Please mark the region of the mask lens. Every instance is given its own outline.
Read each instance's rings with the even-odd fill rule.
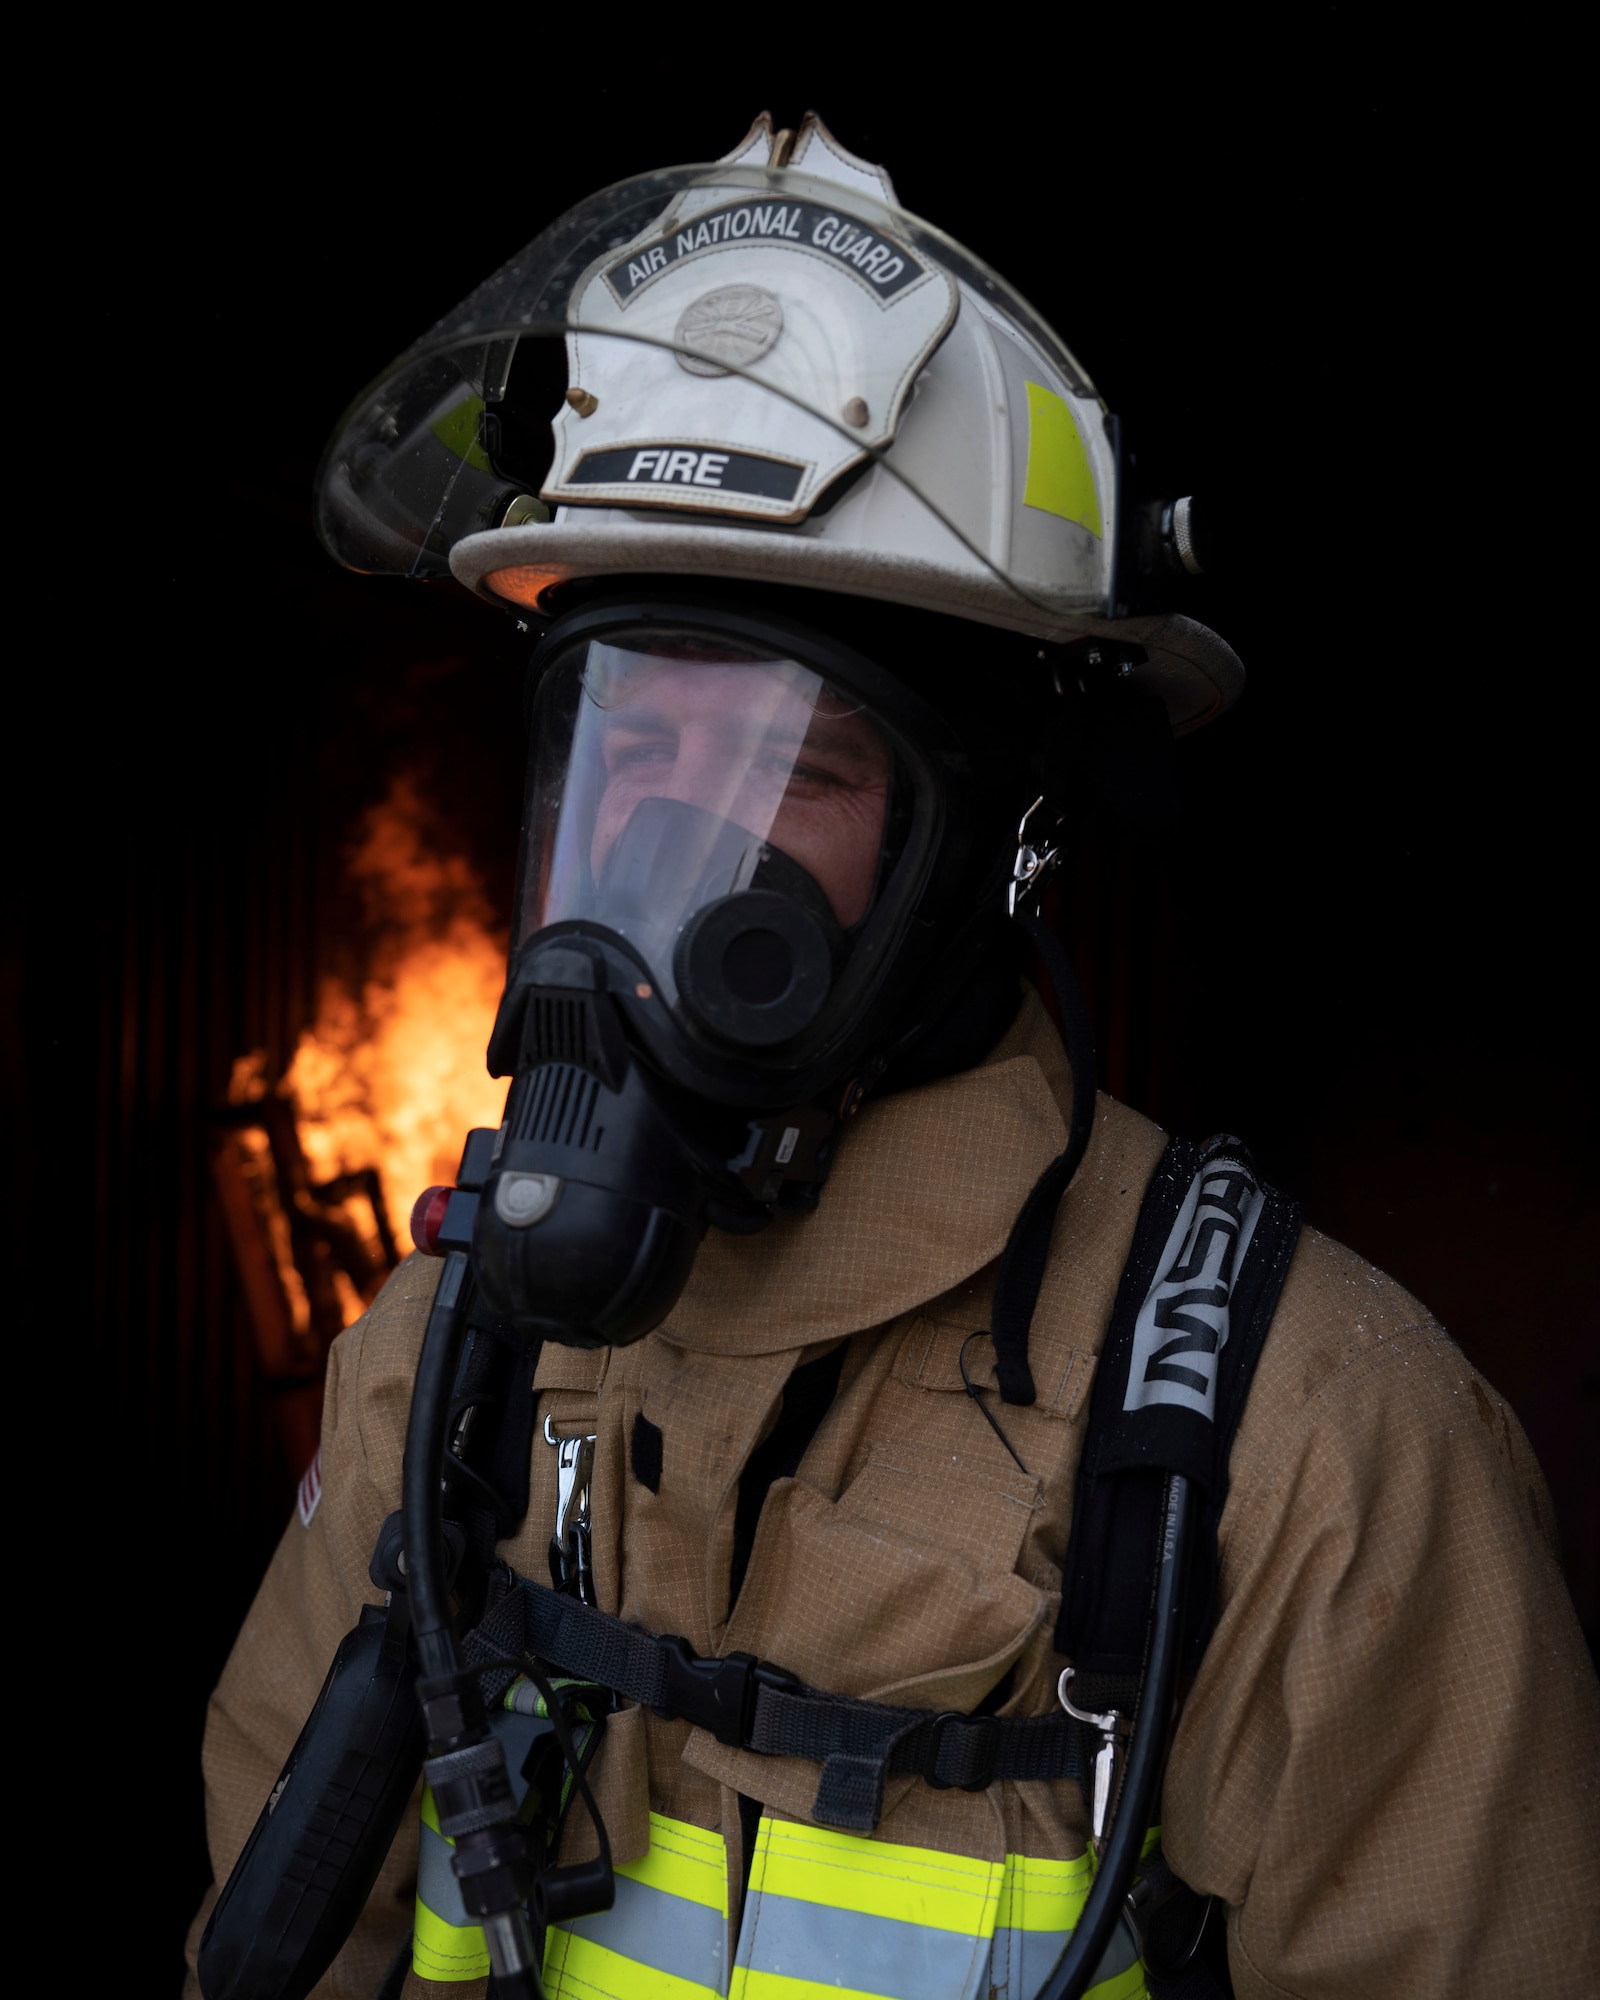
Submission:
[[[746,1028],[760,1015],[785,1032],[754,1035],[755,1040],[785,1040],[802,1012],[810,1019],[873,905],[884,871],[896,761],[884,731],[858,700],[798,661],[731,649],[726,643],[668,631],[586,643],[554,667],[541,693],[522,937],[566,920],[590,920],[628,939],[670,1003],[685,987],[718,989]],[[783,993],[803,991],[811,1000],[782,1006]],[[752,898],[729,914],[728,898]]]

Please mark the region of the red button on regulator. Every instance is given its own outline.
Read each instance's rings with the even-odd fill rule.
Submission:
[[[417,1250],[429,1256],[443,1256],[438,1241],[451,1197],[455,1190],[445,1186],[434,1186],[424,1190],[415,1203],[410,1218],[410,1233]]]

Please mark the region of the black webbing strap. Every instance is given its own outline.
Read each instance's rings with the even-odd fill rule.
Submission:
[[[653,1709],[665,1706],[667,1689],[666,1642],[564,1594],[503,1569],[491,1585],[489,1607],[479,1625],[467,1634],[462,1648],[467,1665],[498,1655],[530,1653],[563,1673],[607,1688]],[[515,1677],[513,1668],[486,1670],[479,1678],[485,1701],[492,1705]]]
[[[1032,913],[1020,908],[1014,918],[1034,941],[1055,990],[1073,1082],[1072,1118],[1065,1149],[1047,1166],[1027,1198],[1004,1246],[996,1279],[991,1318],[997,1382],[1002,1401],[1016,1405],[1033,1405],[1036,1395],[1028,1351],[1032,1319],[1047,1265],[1059,1204],[1086,1151],[1092,1133],[1095,1111],[1096,1067],[1092,1033],[1083,999],[1065,949],[1053,931]]]
[[[935,1787],[980,1791],[997,1780],[1082,1779],[1088,1767],[1081,1726],[1060,1714],[1015,1719],[895,1708],[802,1690],[760,1687],[748,1747],[762,1753],[821,1762],[823,1768],[812,1816],[819,1822],[853,1832],[872,1832],[881,1816],[885,1775],[916,1774]]]
[[[817,1822],[851,1832],[871,1833],[880,1817],[886,1776],[917,1774],[934,1787],[982,1790],[997,1780],[1082,1780],[1088,1767],[1082,1726],[1062,1714],[1013,1719],[887,1706],[811,1690],[786,1673],[740,1653],[714,1659],[695,1655],[682,1637],[657,1637],[528,1579],[502,1570],[489,1612],[464,1642],[466,1664],[500,1655],[531,1653],[559,1671],[599,1685],[668,1717],[684,1716],[728,1744],[766,1755],[803,1758],[823,1766],[813,1815]],[[514,1670],[499,1667],[482,1674],[485,1698],[492,1703],[509,1683]]]

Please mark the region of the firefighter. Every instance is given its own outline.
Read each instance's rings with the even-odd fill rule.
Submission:
[[[1157,1638],[1111,1627],[1153,1589],[1143,1543],[1125,1530],[1156,1491],[1116,1454],[1147,1418],[1195,1474],[1186,1674],[1138,1882],[1078,1991],[1317,1996],[1587,1994],[1600,1971],[1600,1701],[1560,1574],[1545,1486],[1514,1417],[1416,1301],[1262,1187],[1235,1141],[1189,1151],[1095,1089],[1076,1001],[1036,911],[1099,745],[1158,745],[1220,714],[1244,685],[1228,645],[1176,608],[1205,551],[1194,503],[1129,495],[1113,427],[1079,364],[1006,284],[896,206],[891,183],[810,117],[795,134],[762,119],[719,166],[640,177],[582,205],[482,287],[352,406],[319,478],[323,539],[354,568],[456,578],[536,632],[530,778],[510,977],[489,1058],[512,1083],[505,1125],[468,1147],[458,1194],[421,1205],[418,1243],[469,1263],[478,1329],[521,1357],[495,1392],[499,1444],[474,1460],[472,1394],[450,1405],[455,1607],[483,1681],[523,1796],[549,1705],[521,1651],[564,1671],[615,1879],[608,1907],[546,1916],[539,1961],[547,1994],[1030,1996],[1050,1990],[1135,1783],[1126,1723]],[[212,1700],[204,1755],[216,1883],[294,1789],[294,1748],[341,1634],[407,1589],[393,1543],[413,1382],[455,1264],[419,1252],[332,1350],[319,1459]],[[456,1869],[465,1835],[428,1782],[403,1823],[319,1995],[484,1993],[492,1954]],[[600,1851],[591,1817],[571,1807],[550,1833],[567,1868]],[[1053,975],[1066,1038],[1022,973],[1030,940]]]

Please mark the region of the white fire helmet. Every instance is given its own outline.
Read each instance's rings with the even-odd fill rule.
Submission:
[[[402,356],[348,411],[319,474],[319,530],[334,556],[358,570],[446,575],[525,616],[543,611],[549,594],[573,579],[657,574],[817,589],[929,610],[1058,642],[1097,637],[1116,643],[1133,684],[1159,696],[1180,733],[1217,716],[1242,690],[1243,667],[1215,634],[1147,588],[1151,546],[1176,575],[1197,568],[1187,501],[1170,502],[1144,531],[1123,493],[1113,424],[1081,365],[1016,291],[940,231],[899,208],[887,173],[847,152],[812,114],[795,134],[775,133],[765,113],[724,161],[642,175],[605,190],[563,216]]]

